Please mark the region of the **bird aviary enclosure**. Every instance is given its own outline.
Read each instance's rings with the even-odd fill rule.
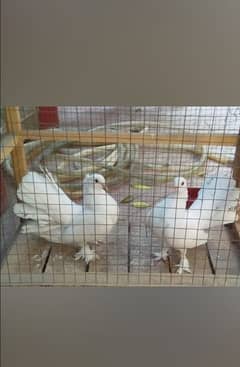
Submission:
[[[11,286],[27,285],[106,286],[168,286],[172,285],[217,286],[240,286],[239,200],[240,180],[240,107],[103,107],[6,107],[1,109],[1,284]],[[99,213],[98,204],[103,209]]]

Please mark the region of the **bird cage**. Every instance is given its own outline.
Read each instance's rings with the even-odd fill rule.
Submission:
[[[42,129],[38,108],[6,107],[4,111],[1,151],[1,161],[8,199],[8,219],[3,220],[1,215],[1,235],[4,240],[1,259],[1,284],[9,286],[59,286],[240,286],[239,194],[240,186],[240,107],[196,107],[192,106],[160,107],[135,106],[127,107],[102,106],[92,107],[53,107],[55,121],[44,119],[44,129]]]

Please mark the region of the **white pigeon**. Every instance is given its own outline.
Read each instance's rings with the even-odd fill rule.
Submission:
[[[199,220],[198,226],[202,229],[209,229],[209,228],[225,224],[232,223],[236,221],[236,212],[240,196],[239,197],[240,192],[238,188],[236,188],[236,184],[235,180],[228,176],[222,177],[215,176],[211,177],[206,177],[204,181],[203,185],[198,194],[197,200],[194,201],[190,208],[191,218],[195,220]]]
[[[76,246],[82,248],[75,255],[75,260],[84,259],[87,264],[98,257],[93,249],[90,248],[89,244],[104,240],[115,224],[117,223],[119,211],[117,202],[105,190],[105,180],[103,176],[99,174],[90,174],[85,177],[83,181],[83,198],[82,205],[77,204],[70,200],[70,199],[56,183],[53,177],[49,172],[45,171],[45,175],[34,172],[29,172],[23,177],[22,181],[17,190],[17,196],[23,202],[15,204],[14,209],[15,214],[20,217],[29,220],[22,228],[23,233],[32,233],[49,241],[56,243]]]
[[[186,204],[188,199],[188,195],[187,182],[185,178],[181,177],[176,177],[174,180],[174,186],[177,190],[177,191],[169,195],[155,204],[156,205],[147,212],[146,225],[146,229],[152,228],[153,230],[157,229],[157,234],[159,234],[159,230],[163,231],[165,227],[172,223],[172,220],[180,216],[185,212]]]
[[[157,237],[162,240],[162,250],[159,254],[154,254],[157,260],[163,259],[165,261],[168,256],[168,247],[164,241],[165,237],[165,229],[171,227],[175,228],[175,224],[176,220],[185,216],[186,202],[187,204],[188,196],[187,182],[185,178],[181,177],[176,177],[174,180],[174,185],[177,190],[176,192],[171,194],[165,198],[156,203],[154,207],[148,211],[146,221],[146,227],[147,233],[151,229],[153,235]]]
[[[169,247],[173,247],[181,251],[181,258],[178,271],[181,275],[182,271],[191,272],[188,260],[186,256],[187,249],[193,248],[207,243],[208,239],[208,230],[212,227],[234,222],[236,219],[236,210],[239,199],[239,190],[235,187],[233,179],[226,177],[210,177],[206,178],[202,188],[198,193],[198,197],[189,209],[181,211],[181,215],[176,214],[176,219],[167,223],[162,230],[163,250],[159,253],[154,254],[157,260],[163,259],[167,257]],[[179,209],[174,210],[178,213]],[[159,229],[157,234],[160,235]]]

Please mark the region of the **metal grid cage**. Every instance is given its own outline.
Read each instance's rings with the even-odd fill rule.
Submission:
[[[240,278],[239,203],[240,165],[239,147],[240,107],[167,107],[145,106],[117,107],[113,106],[69,107],[60,106],[55,108],[42,110],[35,107],[6,107],[2,114],[2,131],[1,160],[3,181],[1,190],[2,196],[8,195],[8,205],[1,214],[1,285],[128,286],[168,286],[172,285],[217,286],[238,286]],[[51,120],[55,124],[52,129]]]

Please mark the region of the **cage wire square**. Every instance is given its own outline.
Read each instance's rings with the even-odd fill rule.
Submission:
[[[240,107],[183,107],[133,106],[129,107],[103,106],[57,107],[58,117],[57,127],[40,129],[39,108],[30,106],[1,111],[1,135],[3,140],[10,135],[13,140],[12,145],[6,143],[1,153],[1,161],[5,177],[14,178],[19,171],[19,182],[9,185],[11,199],[6,212],[1,215],[1,235],[3,239],[1,271],[2,285],[64,285],[68,286],[115,285],[154,286],[169,285],[239,285],[240,267],[240,252],[238,211],[240,168],[239,147]],[[151,227],[147,234],[146,222],[149,215],[153,218],[153,208],[167,197],[179,194],[173,179],[178,176],[186,178],[188,198],[184,202],[190,209],[184,209],[183,216],[190,212],[194,217],[194,203],[198,200],[203,202],[198,206],[197,231],[207,233],[205,243],[202,238],[195,247],[188,244],[193,240],[185,235],[183,248],[167,246],[168,255],[159,262],[153,256],[166,247],[166,243],[179,240],[177,233],[167,237],[165,226],[160,232]],[[109,195],[116,201],[119,210],[116,222],[108,204],[102,202],[106,210],[96,217],[97,204],[92,207],[94,220],[90,231],[94,232],[87,246],[91,253],[97,252],[97,260],[93,257],[88,264],[85,259],[73,259],[80,246],[84,248],[88,240],[75,240],[78,220],[88,218],[76,208],[82,204],[84,190],[83,179],[91,173],[98,173],[105,177]],[[197,195],[208,177],[221,179],[224,183],[220,190],[215,184],[207,193],[213,193],[209,206],[211,213],[208,217],[208,229],[202,227],[201,218],[209,211],[206,205],[208,198],[199,199]],[[19,162],[20,156],[14,159],[14,149],[20,151],[22,143],[22,156],[27,162],[25,172],[38,172],[34,182],[22,184],[21,168]],[[19,221],[14,224],[15,236],[10,241],[7,235],[10,226],[5,219],[6,213]],[[186,256],[191,273],[177,273],[182,259]],[[107,219],[104,231],[98,231],[98,219],[105,214]],[[179,223],[177,203],[173,210],[172,224],[177,228]],[[19,199],[24,203],[20,212],[13,208]],[[218,212],[219,208],[231,218],[229,224]],[[165,206],[162,224],[166,221],[169,207]],[[86,236],[88,229],[83,226],[81,235]],[[96,194],[94,190],[91,194],[95,204]],[[65,195],[67,199],[65,204],[61,200]],[[53,112],[48,111],[49,121]],[[18,186],[18,199],[15,193]],[[183,249],[188,250],[183,256]],[[20,232],[25,227],[25,233]]]

